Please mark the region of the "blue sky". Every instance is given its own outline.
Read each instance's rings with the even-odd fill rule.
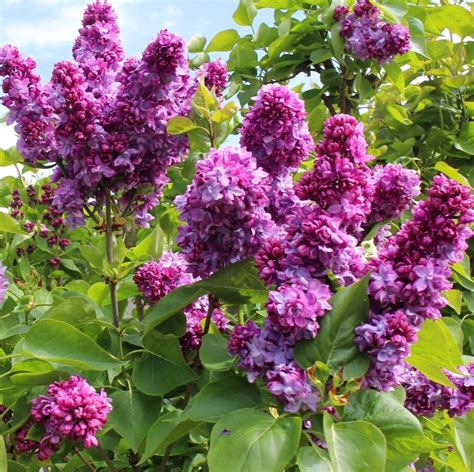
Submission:
[[[25,56],[32,56],[36,61],[43,81],[49,80],[53,66],[57,61],[71,58],[71,49],[79,27],[87,0],[0,0],[0,45],[9,43],[17,46]],[[182,35],[187,41],[195,34],[199,33],[210,39],[219,31],[230,28],[236,28],[246,32],[250,28],[240,28],[232,21],[232,15],[238,4],[237,0],[108,0],[117,11],[122,43],[127,55],[139,55],[162,28],[167,28],[172,32]],[[0,124],[0,149],[14,145],[15,141],[11,126],[8,130]],[[262,10],[254,22],[258,24],[262,19],[271,22],[270,10]]]

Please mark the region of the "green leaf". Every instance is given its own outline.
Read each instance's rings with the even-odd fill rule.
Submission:
[[[192,399],[189,406],[184,413],[185,418],[199,421],[214,422],[223,416],[236,410],[244,408],[258,407],[262,405],[262,402],[258,388],[253,384],[249,383],[246,378],[235,376],[227,376],[205,385]]]
[[[345,42],[344,38],[340,36],[341,26],[339,22],[335,22],[331,29],[331,45],[334,55],[337,59],[342,60],[343,54],[344,52]]]
[[[9,472],[28,472],[28,469],[24,466],[17,462],[9,461],[8,462],[8,466],[6,470]]]
[[[428,9],[428,13],[425,22],[425,27],[431,32],[438,35],[447,28],[451,32],[463,37],[474,34],[473,17],[469,10],[461,6],[453,5],[444,5],[439,7]]]
[[[16,220],[11,217],[10,215],[0,212],[0,232],[4,232],[23,235],[30,235],[20,227]]]
[[[47,319],[61,321],[65,322],[76,327],[86,324],[92,321],[96,320],[96,315],[95,306],[90,298],[83,296],[72,296],[62,301],[57,305],[48,310],[42,318],[43,320]]]
[[[165,321],[173,315],[177,313],[197,299],[206,294],[206,292],[201,288],[195,284],[193,285],[183,286],[173,291],[161,299],[159,301],[146,315],[145,320],[145,335],[146,335],[161,323]]]
[[[230,51],[234,46],[240,38],[238,32],[234,29],[229,29],[220,32],[216,34],[209,44],[206,50],[207,52],[226,51]]]
[[[150,397],[136,391],[116,391],[110,396],[112,400],[112,411],[108,417],[108,422],[113,429],[121,436],[126,439],[132,449],[136,452],[147,435],[151,427],[155,422],[159,415],[161,410],[161,400],[155,397]]]
[[[240,304],[253,303],[251,304],[265,303],[268,297],[268,291],[259,277],[253,259],[248,259],[232,264],[222,269],[207,279],[201,281],[196,284],[201,288],[211,293],[218,298],[230,303]]]
[[[366,355],[358,356],[346,365],[344,366],[343,371],[343,379],[347,381],[354,379],[358,379],[364,376],[367,372],[370,366],[370,358]]]
[[[467,154],[474,155],[474,121],[470,121],[465,124],[460,133],[458,138],[455,139],[455,147],[467,153]]]
[[[378,2],[372,2],[379,7],[383,14],[393,21],[399,23],[401,22],[407,11],[407,0],[382,0]]]
[[[7,472],[8,471],[7,456],[4,438],[0,434],[0,470],[3,471]]]
[[[295,358],[300,365],[305,368],[311,367],[317,360],[330,366],[331,373],[334,373],[361,355],[359,349],[355,342],[355,329],[358,325],[366,320],[368,316],[369,306],[367,291],[370,274],[367,274],[364,278],[350,286],[342,288],[329,300],[333,308],[321,319],[319,334],[315,339],[302,341],[295,346]]]
[[[224,301],[237,304],[254,303],[265,303],[268,296],[268,291],[259,277],[253,259],[248,259],[230,265],[219,271],[207,279],[198,282],[194,284],[178,288],[164,297],[150,310],[145,319],[145,335],[161,323],[184,308],[198,298],[209,293]]]
[[[104,260],[104,256],[100,250],[93,246],[87,246],[79,246],[79,250],[84,258],[92,267],[97,269],[101,272],[103,270]]]
[[[425,30],[423,22],[418,18],[412,17],[407,20],[409,28],[410,34],[410,41],[412,46],[412,50],[417,53],[427,58],[429,57],[427,50],[425,38]]]
[[[169,392],[178,386],[183,385],[198,379],[197,375],[188,365],[184,359],[181,350],[179,342],[179,338],[173,335],[164,335],[157,332],[153,332],[145,339],[145,347],[149,352],[145,352],[139,360],[135,361],[132,378],[135,385],[139,390],[148,395],[155,396],[161,396]]]
[[[260,411],[252,409],[243,409],[232,413],[219,420],[212,430],[208,460],[210,472],[282,472],[295,454],[298,446],[301,428],[301,419],[296,417],[274,418]]]
[[[390,105],[386,105],[386,109],[389,114],[397,121],[403,124],[408,124],[408,120],[406,116],[406,112],[401,106],[388,104]]]
[[[313,447],[304,447],[300,448],[297,458],[297,464],[299,468],[300,472],[332,472],[333,470],[330,461],[323,454],[323,450],[315,446]]]
[[[254,0],[240,0],[238,7],[234,13],[232,17],[235,23],[241,26],[252,26],[253,20],[257,14],[257,10]]]
[[[203,366],[210,370],[217,371],[229,370],[234,365],[234,359],[228,352],[228,342],[222,335],[215,333],[217,334],[206,334],[202,339],[202,343],[199,352],[200,359]]]
[[[310,59],[313,64],[318,64],[332,57],[332,52],[327,49],[318,49],[313,51],[312,51],[310,55]]]
[[[191,53],[198,53],[203,51],[207,40],[206,39],[203,35],[199,34],[194,34],[191,38],[188,43],[188,51]]]
[[[470,187],[469,181],[457,170],[452,167],[445,162],[441,161],[438,161],[435,166],[435,169],[441,172],[450,178],[465,186]]]
[[[182,116],[175,116],[169,120],[167,126],[167,130],[168,134],[173,135],[180,135],[197,128],[198,126],[189,118]]]
[[[225,105],[225,107],[214,112],[211,117],[212,121],[218,124],[222,123],[231,119],[239,110],[238,106],[235,103],[231,102]]]
[[[441,320],[446,325],[456,342],[460,353],[464,352],[463,351],[464,339],[464,335],[461,326],[460,321],[454,318],[448,317],[442,317]]]
[[[159,417],[147,434],[145,450],[141,458],[140,464],[144,463],[159,451],[164,450],[169,444],[173,443],[183,436],[187,434],[196,426],[201,423],[190,420],[181,420],[182,411],[174,410]]]
[[[418,419],[389,394],[378,392],[374,390],[364,390],[351,395],[348,404],[344,410],[343,421],[349,421],[364,420],[377,426],[385,436],[387,443],[387,460],[391,470],[400,470],[415,460],[421,453],[431,451],[433,443],[424,436],[423,431]]]
[[[146,237],[133,249],[133,253],[138,257],[145,256],[150,257],[156,259],[160,257],[162,253],[165,239],[165,235],[163,231],[159,225],[157,225],[150,234]]]
[[[14,147],[7,150],[1,149],[0,150],[0,167],[4,167],[11,166],[15,164],[21,163],[22,161],[21,157]]]
[[[473,470],[474,466],[474,434],[473,430],[474,418],[474,410],[461,417],[455,417],[453,420],[455,441],[456,447],[460,454],[465,465],[468,470]]]
[[[446,369],[456,373],[458,366],[463,364],[462,358],[457,345],[456,341],[448,328],[441,319],[433,321],[428,319],[423,324],[418,334],[418,341],[411,346],[410,355],[407,359],[407,362],[420,371],[427,377],[432,380],[443,385],[454,387],[454,385],[441,369]]]
[[[84,369],[101,371],[120,366],[121,362],[97,345],[93,339],[67,323],[62,321],[45,319],[39,321],[33,325],[29,332],[25,335],[22,347],[24,353],[40,359],[46,360]]]
[[[343,422],[331,425],[328,431],[325,430],[325,436],[328,446],[330,456],[336,472],[364,472],[371,471],[384,472],[386,468],[386,441],[382,432],[374,425],[365,421],[354,421],[352,422]]]
[[[445,292],[444,291],[444,295],[447,300],[450,307],[453,308],[458,315],[461,313],[462,303],[462,292],[459,290],[453,289]]]

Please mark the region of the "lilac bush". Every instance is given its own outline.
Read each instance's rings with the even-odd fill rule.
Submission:
[[[184,470],[288,472],[295,470],[438,470],[458,472],[470,471],[471,421],[474,413],[473,304],[469,257],[474,213],[469,162],[472,140],[472,95],[469,82],[471,13],[465,6],[446,2],[343,2],[239,1],[233,17],[239,28],[222,31],[209,40],[198,33],[188,41],[166,29],[159,32],[137,57],[125,57],[114,8],[105,0],[94,0],[86,9],[70,60],[58,60],[49,81],[41,81],[32,58],[26,58],[10,43],[0,48],[1,101],[18,136],[17,147],[0,151],[0,166],[12,166],[19,176],[0,178],[0,333],[1,345],[0,406],[0,468],[29,470],[150,471]],[[272,8],[273,23],[254,25],[260,8]]]

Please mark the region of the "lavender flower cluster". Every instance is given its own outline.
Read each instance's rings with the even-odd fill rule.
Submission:
[[[460,374],[457,374],[445,371],[447,376],[455,386],[455,388],[441,385],[430,380],[415,369],[410,370],[403,385],[406,391],[405,407],[416,415],[429,417],[434,415],[435,411],[446,410],[450,416],[462,416],[466,414],[474,408],[474,363],[467,365],[458,367]]]
[[[380,10],[367,0],[358,0],[353,9],[353,13],[349,15],[349,9],[341,6],[337,7],[334,14],[334,19],[341,24],[340,35],[346,39],[346,48],[352,52],[356,57],[362,60],[373,59],[377,60],[381,64],[391,63],[395,55],[402,55],[408,52],[411,48],[409,30],[401,24],[390,24],[383,21],[380,15]]]
[[[188,266],[182,254],[170,252],[166,252],[156,261],[152,261],[143,265],[135,272],[134,279],[137,286],[151,304],[156,304],[159,300],[170,292],[181,286],[191,284],[197,280],[188,272]],[[200,347],[203,330],[200,322],[206,318],[209,308],[209,301],[207,297],[201,297],[183,310],[186,320],[186,333],[180,340],[183,349],[188,350],[195,350]],[[228,320],[222,312],[216,308],[211,315],[211,319],[221,332],[226,332],[229,324]]]
[[[187,224],[180,226],[177,242],[185,257],[194,276],[206,276],[229,264],[254,255],[265,236],[273,231],[274,224],[270,215],[266,210],[269,200],[267,195],[269,191],[268,174],[257,166],[256,161],[250,152],[237,148],[228,147],[218,150],[211,150],[206,158],[197,164],[195,177],[185,194],[176,198],[176,204],[181,213],[181,219]]]
[[[31,418],[17,434],[17,449],[21,452],[37,451],[38,458],[43,461],[48,459],[56,453],[65,439],[81,442],[87,449],[99,445],[96,435],[106,424],[108,415],[112,409],[110,400],[104,391],[99,393],[78,375],[73,375],[66,381],[55,382],[48,387],[48,395],[41,395],[32,401]],[[44,429],[44,433],[40,441],[31,440],[27,439],[27,433],[34,423],[41,424]]]
[[[1,303],[5,299],[5,295],[8,289],[9,285],[8,278],[7,280],[6,272],[7,268],[0,263],[0,301]]]
[[[83,210],[86,205],[100,206],[104,198],[104,187],[116,193],[123,208],[133,212],[139,225],[146,226],[151,218],[150,213],[168,180],[166,173],[169,166],[179,162],[188,149],[187,139],[183,136],[169,136],[166,131],[167,123],[172,117],[188,113],[195,82],[191,80],[188,66],[186,45],[182,38],[164,30],[147,46],[140,59],[130,58],[124,60],[115,13],[106,1],[97,0],[86,8],[81,29],[73,48],[75,62],[63,61],[55,64],[51,81],[43,85],[35,71],[36,64],[31,58],[23,59],[15,47],[8,45],[0,48],[0,76],[4,77],[2,104],[9,109],[8,123],[16,123],[15,129],[19,135],[18,148],[28,163],[35,165],[38,161],[58,164],[53,179],[59,183],[54,203],[60,211],[68,213],[68,223],[83,225]],[[226,83],[226,68],[220,63],[213,63],[203,66],[198,74],[220,94]]]
[[[449,280],[451,273],[449,264],[461,260],[467,245],[466,241],[473,234],[468,225],[474,221],[473,201],[469,189],[454,181],[440,175],[434,178],[432,185],[428,192],[428,199],[419,203],[413,210],[413,219],[407,221],[379,252],[379,256],[371,265],[373,270],[369,288],[371,307],[369,322],[357,328],[357,341],[361,349],[369,354],[372,364],[365,380],[367,385],[373,386],[381,390],[386,390],[402,383],[408,373],[408,367],[405,362],[410,344],[416,340],[416,334],[425,319],[435,319],[441,316],[440,309],[448,303],[441,293],[453,287]]]

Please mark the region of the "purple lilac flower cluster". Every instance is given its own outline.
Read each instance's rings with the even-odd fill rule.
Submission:
[[[464,366],[460,366],[458,369],[461,374],[457,374],[445,371],[447,376],[455,386],[455,388],[441,385],[434,382],[425,377],[423,374],[415,369],[410,370],[403,385],[406,391],[405,407],[415,414],[421,416],[433,416],[436,410],[446,410],[450,416],[462,416],[466,414],[474,408],[474,363]]]
[[[99,393],[78,375],[73,375],[68,380],[55,382],[48,387],[48,394],[39,396],[32,401],[31,419],[17,434],[17,448],[20,452],[37,451],[38,458],[43,461],[48,459],[56,453],[65,439],[81,442],[87,449],[99,445],[96,435],[104,426],[107,422],[107,417],[112,409],[110,400],[103,390]],[[44,433],[40,441],[27,440],[27,434],[34,422],[43,425]]]
[[[389,239],[379,253],[379,258],[372,263],[373,271],[369,288],[371,307],[369,322],[357,328],[357,341],[362,351],[367,351],[373,363],[366,377],[366,383],[379,389],[386,390],[401,384],[409,370],[405,362],[411,344],[416,338],[416,334],[425,319],[435,319],[441,316],[440,310],[447,303],[441,292],[451,289],[449,264],[461,260],[463,252],[467,247],[466,241],[473,234],[468,225],[474,220],[473,200],[469,189],[452,180],[440,175],[434,178],[432,185],[428,192],[428,199],[419,203],[413,210],[413,218],[405,223],[399,232]]]
[[[371,208],[371,212],[369,220],[372,222],[378,222],[390,219],[398,219],[410,206],[414,200],[421,192],[420,185],[420,180],[416,172],[412,170],[406,169],[399,164],[388,164],[385,166],[376,166],[373,170],[373,175],[375,188]]]
[[[278,85],[266,85],[260,89],[253,106],[245,116],[242,126],[240,144],[253,154],[259,166],[273,176],[280,175],[286,175],[290,171],[296,170],[301,162],[308,157],[309,153],[313,150],[314,144],[305,120],[306,116],[303,102],[299,99],[298,95],[287,87]]]
[[[218,60],[203,64],[199,69],[196,75],[197,80],[202,77],[204,81],[204,85],[210,90],[214,90],[217,97],[221,98],[226,87],[228,82],[228,74],[227,67],[225,63],[218,59]]]
[[[141,266],[136,272],[134,276],[134,280],[140,290],[151,304],[155,304],[163,297],[175,289],[184,285],[191,284],[197,280],[188,272],[188,267],[183,255],[171,252],[166,252],[156,261],[152,261]],[[183,310],[186,318],[186,333],[180,340],[183,349],[188,350],[197,350],[200,346],[203,332],[201,322],[206,318],[209,307],[209,302],[207,297],[201,297]],[[222,312],[216,308],[212,314],[212,320],[221,332],[225,332],[228,328],[229,321]]]
[[[327,215],[340,221],[340,228],[354,234],[360,233],[370,212],[374,191],[373,179],[370,170],[365,163],[373,158],[367,154],[367,145],[363,132],[363,125],[350,115],[340,114],[327,119],[324,126],[324,139],[316,145],[317,158],[313,170],[305,173],[295,186],[296,195],[303,200],[310,200],[315,203],[319,210]]]
[[[246,372],[248,379],[252,382],[259,378],[266,379],[269,390],[281,403],[285,404],[285,411],[294,412],[301,410],[315,410],[319,397],[316,391],[310,384],[307,373],[296,364],[293,359],[293,350],[296,340],[291,334],[285,334],[271,324],[268,318],[263,328],[259,328],[252,320],[245,325],[237,325],[232,332],[229,344],[229,352],[239,358],[238,367]]]
[[[266,210],[269,202],[267,195],[269,190],[268,174],[257,166],[256,161],[250,153],[242,149],[229,147],[218,150],[211,150],[206,158],[197,164],[195,177],[185,194],[176,198],[176,204],[181,213],[181,219],[186,223],[179,228],[177,242],[186,258],[192,273],[196,276],[206,276],[229,264],[254,255],[265,237],[273,232],[274,224],[270,215]]]
[[[188,148],[186,137],[167,135],[166,124],[174,116],[187,113],[193,84],[187,62],[187,53],[184,40],[166,30],[161,31],[143,52],[141,59],[131,58],[124,61],[115,14],[108,3],[97,0],[86,8],[81,29],[73,49],[75,62],[63,61],[55,65],[51,82],[43,85],[36,74],[34,60],[22,58],[17,49],[9,45],[0,48],[0,76],[4,77],[2,102],[9,110],[9,123],[17,122],[15,129],[19,135],[18,147],[27,162],[34,164],[39,160],[58,164],[54,177],[59,184],[54,203],[61,212],[67,211],[69,223],[82,224],[84,205],[100,203],[104,197],[103,188],[107,187],[119,197],[121,204],[135,214],[138,224],[146,226],[151,217],[149,212],[156,204],[167,179],[166,172],[169,166],[178,163]],[[212,71],[212,80],[223,81],[223,75]]]
[[[7,118],[7,124],[16,123],[15,130],[19,136],[17,147],[24,157],[27,163],[35,164],[39,160],[49,161],[56,158],[56,146],[53,122],[53,109],[49,102],[49,93],[40,81],[40,77],[35,73],[36,64],[34,60],[30,58],[24,59],[16,48],[10,45],[0,46],[0,77],[4,77],[2,85],[3,96],[1,102],[10,112]]]
[[[373,59],[377,60],[381,64],[390,63],[395,55],[402,55],[408,52],[411,48],[409,30],[401,24],[391,24],[387,23],[381,19],[380,12],[378,8],[371,4],[369,0],[358,0],[353,9],[353,13],[349,15],[349,10],[345,7],[337,7],[334,14],[334,19],[341,24],[340,35],[346,39],[346,48],[352,52],[356,57],[362,60]]]
[[[102,4],[98,1],[88,5],[85,10],[82,23],[83,27],[79,31],[79,35],[73,47],[73,57],[81,66],[88,83],[88,90],[93,92],[98,99],[102,93],[107,93],[110,86],[113,82],[120,63],[124,57],[124,52],[120,44],[119,35],[120,31],[117,25],[117,17],[111,6],[106,1]]]

